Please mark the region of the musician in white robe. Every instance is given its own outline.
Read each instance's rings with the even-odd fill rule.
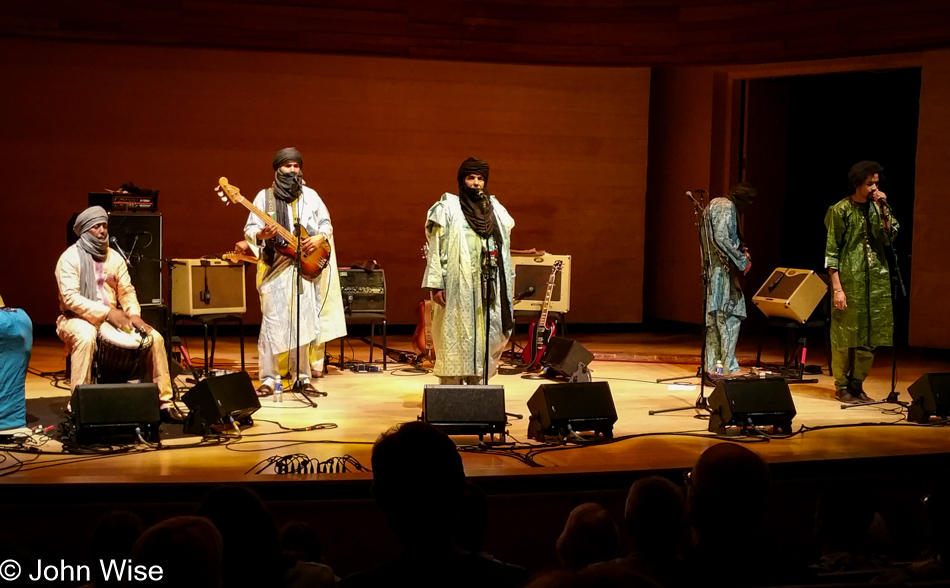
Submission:
[[[446,193],[428,210],[425,227],[428,240],[427,264],[422,286],[431,291],[436,304],[433,308],[433,340],[436,356],[434,372],[442,384],[476,384],[487,381],[485,373],[486,324],[485,307],[489,307],[487,346],[489,351],[488,378],[495,373],[503,350],[514,327],[513,308],[514,269],[510,252],[510,235],[515,222],[495,197],[488,194],[489,167],[486,161],[470,158],[461,164],[458,174],[459,195]],[[494,277],[490,282],[482,279],[489,276]]]
[[[140,315],[141,309],[129,275],[126,261],[118,252],[108,247],[108,215],[102,207],[95,206],[86,209],[77,218],[73,229],[79,240],[63,252],[58,261],[55,273],[58,286],[61,315],[56,319],[57,335],[65,342],[71,359],[70,386],[71,393],[77,385],[90,383],[92,362],[95,356],[100,328],[105,322],[120,330],[141,329],[153,340],[146,356],[146,365],[152,379],[158,386],[162,417],[165,422],[180,422],[181,416],[171,402],[172,389],[164,340],[161,334],[143,321]]]
[[[278,224],[293,233],[296,224],[301,225],[310,236],[301,241],[301,249],[305,258],[332,238],[332,227],[328,210],[318,194],[304,184],[302,176],[303,159],[299,151],[291,147],[278,151],[273,160],[275,179],[271,187],[260,191],[254,199],[254,206],[272,217],[277,223],[266,223],[254,213],[250,213],[244,230],[246,241],[260,249],[262,268],[258,285],[262,306],[262,321],[259,340],[259,376],[261,383],[257,395],[266,396],[273,394],[275,384],[280,379],[279,354],[289,352],[290,383],[299,382],[300,389],[306,393],[318,393],[310,381],[310,364],[307,352],[309,345],[320,338],[319,316],[323,294],[318,286],[320,279],[297,273],[293,257],[275,249],[289,244],[278,234]]]

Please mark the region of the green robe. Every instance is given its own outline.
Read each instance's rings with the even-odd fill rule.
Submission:
[[[893,345],[893,323],[890,276],[885,250],[888,237],[882,228],[881,209],[871,201],[862,207],[848,196],[829,208],[825,218],[827,233],[825,259],[825,268],[838,269],[841,285],[847,299],[847,307],[843,310],[832,308],[831,342],[834,349],[862,347],[872,348]],[[899,225],[895,218],[885,211],[891,226],[890,239],[896,238]]]

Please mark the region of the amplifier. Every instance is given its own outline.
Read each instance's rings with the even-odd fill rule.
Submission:
[[[805,323],[827,292],[827,284],[812,270],[793,269],[778,267],[752,298],[753,303],[768,317],[781,317]]]
[[[384,269],[376,269],[368,271],[358,268],[340,267],[339,273],[341,292],[346,314],[363,312],[376,313],[386,313],[386,286]]]
[[[171,272],[172,288],[172,312],[179,315],[240,314],[246,312],[244,263],[233,263],[216,259],[174,259],[181,264],[173,267]]]
[[[90,192],[88,195],[88,202],[89,206],[101,206],[108,212],[157,212],[158,204],[158,193],[156,190],[153,194],[141,195],[124,192],[112,192],[98,193]]]
[[[562,261],[562,268],[555,276],[555,282],[548,310],[552,312],[567,313],[570,309],[571,271],[571,256],[547,254],[539,255],[520,255],[512,254],[512,260],[516,274],[514,292],[515,297],[520,299],[514,303],[513,311],[532,311],[540,313],[546,293],[553,266],[556,261]]]

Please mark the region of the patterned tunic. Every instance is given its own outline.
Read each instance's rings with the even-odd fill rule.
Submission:
[[[832,347],[838,349],[844,348],[890,346],[893,338],[893,323],[889,267],[884,252],[887,237],[882,227],[881,210],[876,203],[859,204],[848,196],[829,208],[825,218],[827,231],[825,267],[838,270],[841,284],[847,300],[847,307],[843,311],[832,307]],[[891,239],[896,238],[899,225],[895,218],[885,211],[891,226]]]

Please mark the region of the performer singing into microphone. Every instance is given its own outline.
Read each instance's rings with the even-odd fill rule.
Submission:
[[[428,210],[425,227],[428,240],[427,266],[421,287],[432,291],[435,304],[433,315],[433,341],[436,351],[435,373],[443,384],[479,384],[483,378],[486,340],[485,307],[489,307],[488,342],[490,359],[488,377],[495,373],[500,357],[514,326],[513,303],[514,270],[510,252],[510,234],[515,222],[497,199],[488,193],[489,164],[482,160],[471,157],[462,163],[457,174],[459,195],[446,193]],[[489,271],[495,280],[488,279]]]
[[[840,402],[855,403],[872,401],[863,390],[863,383],[871,368],[876,347],[893,345],[893,322],[889,267],[884,251],[885,245],[896,238],[899,225],[886,204],[886,195],[877,188],[884,168],[875,161],[861,161],[851,168],[847,177],[854,192],[829,208],[824,220],[827,230],[825,265],[829,270],[833,293],[833,304],[831,320],[832,368],[835,381],[836,397]]]
[[[724,375],[734,373],[740,369],[735,353],[741,321],[746,318],[746,306],[740,278],[748,273],[751,268],[751,258],[741,239],[740,218],[753,203],[756,197],[756,190],[748,184],[740,183],[733,186],[727,195],[711,200],[705,212],[706,229],[709,241],[709,286],[706,305],[706,371],[712,371],[718,362],[722,362]]]
[[[310,362],[307,356],[308,345],[318,342],[320,335],[319,315],[323,296],[319,278],[314,280],[301,273],[299,287],[293,259],[273,248],[281,238],[275,225],[267,224],[251,212],[244,229],[248,243],[260,249],[260,259],[264,266],[259,275],[258,285],[262,307],[262,321],[259,339],[259,376],[261,384],[257,391],[259,396],[270,396],[280,376],[278,356],[289,351],[289,369],[292,381],[298,381],[303,392],[318,393],[310,382]],[[302,176],[303,159],[299,151],[291,146],[277,152],[272,163],[275,174],[272,186],[259,192],[254,200],[255,207],[269,214],[283,227],[293,232],[298,222],[311,236],[301,241],[302,254],[307,256],[332,237],[332,227],[328,210],[317,192],[305,185]],[[297,325],[298,303],[300,320]],[[300,371],[297,375],[299,353]]]
[[[73,230],[80,239],[60,256],[55,272],[58,285],[61,315],[56,319],[57,334],[66,344],[71,358],[70,391],[78,385],[90,383],[92,362],[95,354],[99,327],[106,322],[119,329],[141,329],[153,340],[145,360],[150,377],[158,386],[162,420],[170,423],[181,422],[182,417],[172,403],[172,389],[164,340],[161,334],[142,320],[138,300],[127,269],[127,261],[117,252],[109,247],[108,216],[103,207],[95,206],[85,209],[76,219]]]

